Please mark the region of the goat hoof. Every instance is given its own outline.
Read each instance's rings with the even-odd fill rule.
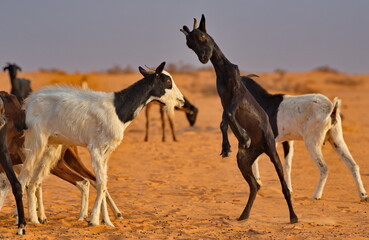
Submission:
[[[222,151],[220,155],[223,157],[221,158],[229,157],[229,151]]]
[[[122,213],[117,213],[116,216],[117,219],[124,219]]]
[[[47,218],[43,219],[39,219],[39,221],[42,225],[43,224],[47,223]]]
[[[29,221],[30,222],[38,224],[40,224],[39,220],[37,219],[39,218],[34,219],[30,218]]]
[[[18,229],[17,233],[15,234],[18,235],[25,235],[26,234],[26,230],[24,229]]]
[[[239,221],[244,221],[248,219],[247,217],[240,217],[236,220]]]
[[[362,202],[369,202],[369,198],[367,196],[366,198],[362,198],[361,201]]]
[[[290,222],[291,224],[298,223],[298,217],[296,216],[291,218],[290,217]]]
[[[99,224],[91,222],[92,221],[88,221],[88,226],[98,226]]]
[[[222,151],[220,155],[224,158],[227,157],[229,157],[229,153],[231,152],[231,148],[229,144],[224,145],[222,147]]]

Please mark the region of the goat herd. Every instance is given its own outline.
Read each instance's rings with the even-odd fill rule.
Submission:
[[[110,196],[107,187],[107,163],[110,155],[121,142],[124,136],[124,131],[141,110],[146,106],[146,130],[145,141],[148,141],[149,115],[150,104],[159,102],[163,131],[162,141],[165,141],[164,128],[164,109],[168,112],[173,139],[176,140],[172,120],[174,109],[185,111],[191,126],[195,123],[198,109],[183,96],[169,73],[164,70],[165,61],[155,69],[146,70],[138,67],[143,78],[127,88],[115,93],[105,93],[67,86],[47,86],[38,91],[32,93],[29,80],[17,78],[17,71],[22,69],[13,63],[4,67],[4,71],[8,70],[12,86],[11,94],[0,92],[0,159],[2,166],[1,172],[0,209],[3,204],[10,184],[16,200],[18,229],[17,234],[24,234],[26,225],[22,200],[22,193],[27,185],[29,220],[34,223],[46,223],[46,218],[43,207],[41,183],[50,172],[60,178],[75,185],[82,191],[82,201],[79,219],[84,221],[88,216],[88,200],[90,184],[98,190],[88,225],[100,225],[100,212],[105,225],[114,226],[110,220],[107,208],[107,203],[118,218],[122,218],[122,214]],[[195,52],[200,62],[204,64],[210,60],[216,72],[216,85],[223,109],[222,121],[220,127],[223,136],[221,156],[227,157],[231,149],[228,139],[227,132],[229,125],[238,141],[237,164],[250,189],[249,199],[239,219],[247,219],[260,186],[257,158],[265,152],[275,166],[289,210],[291,223],[298,222],[291,200],[292,185],[290,176],[294,140],[303,140],[311,157],[319,168],[320,178],[313,198],[320,199],[327,179],[327,167],[322,154],[322,145],[327,139],[350,170],[355,180],[361,201],[369,201],[361,179],[358,166],[351,155],[343,139],[340,112],[340,101],[337,97],[331,102],[326,96],[319,94],[310,94],[295,96],[279,94],[270,94],[253,80],[257,75],[240,76],[239,68],[226,58],[212,37],[207,33],[204,14],[198,24],[195,18],[192,32],[186,25],[180,30],[185,34],[187,46]],[[76,146],[86,147],[90,153],[93,170],[96,176],[85,167],[79,158]],[[283,172],[281,162],[276,151],[276,140],[284,145],[286,181]],[[16,165],[19,172],[17,179],[12,166]]]

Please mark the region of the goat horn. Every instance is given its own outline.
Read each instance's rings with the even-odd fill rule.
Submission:
[[[155,71],[156,69],[157,68],[149,67],[146,65],[145,66],[146,68],[150,70]]]
[[[193,29],[197,29],[198,27],[198,23],[196,18],[194,18],[194,20]]]

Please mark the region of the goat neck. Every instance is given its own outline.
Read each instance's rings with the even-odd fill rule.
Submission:
[[[114,103],[117,115],[122,122],[125,123],[133,120],[144,106],[153,100],[150,93],[154,87],[154,83],[148,79],[144,78],[129,87],[118,92],[114,92]]]
[[[210,59],[216,73],[216,81],[218,93],[222,98],[225,97],[225,92],[233,92],[241,86],[240,77],[238,66],[232,63],[228,60],[215,42],[213,46],[214,46],[212,55]]]

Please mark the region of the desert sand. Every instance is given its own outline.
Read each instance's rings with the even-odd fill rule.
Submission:
[[[162,143],[158,109],[152,108],[150,136],[149,142],[144,142],[145,115],[142,111],[126,131],[124,140],[112,155],[108,164],[109,190],[125,218],[119,221],[109,212],[115,228],[104,226],[89,227],[86,221],[78,221],[81,194],[77,188],[53,176],[49,176],[43,184],[44,200],[48,222],[44,224],[28,223],[26,235],[17,237],[13,215],[15,203],[10,192],[0,213],[0,238],[19,239],[237,239],[369,239],[369,203],[361,202],[350,171],[327,142],[322,150],[329,168],[329,177],[321,200],[312,200],[319,174],[317,168],[309,156],[302,142],[296,142],[292,171],[292,181],[294,189],[292,196],[294,208],[299,218],[299,223],[290,225],[288,211],[275,170],[265,155],[261,156],[260,166],[263,185],[257,196],[249,220],[237,221],[248,199],[248,186],[238,170],[236,161],[237,143],[233,135],[230,137],[233,151],[229,158],[221,158],[221,134],[219,128],[222,109],[215,87],[215,75],[213,71],[198,71],[198,72],[173,74],[176,83],[187,98],[200,109],[195,127],[190,127],[183,112],[176,112],[175,124],[178,142],[173,142],[167,127],[167,141]],[[273,93],[301,94],[314,92],[326,94],[331,100],[336,96],[342,99],[343,129],[346,142],[360,169],[364,185],[369,189],[369,149],[366,145],[369,141],[369,75],[348,75],[341,73],[313,71],[296,73],[257,73],[261,77],[256,80]],[[141,78],[139,73],[111,75],[95,73],[81,74],[69,74],[46,72],[27,72],[19,75],[31,80],[34,91],[47,84],[64,83],[79,85],[84,77],[92,89],[102,91],[116,91],[126,87]],[[0,72],[0,90],[10,91],[8,76]],[[88,151],[79,148],[84,163],[91,169]],[[92,207],[96,191],[91,189],[89,202]],[[283,156],[279,145],[279,155]]]

